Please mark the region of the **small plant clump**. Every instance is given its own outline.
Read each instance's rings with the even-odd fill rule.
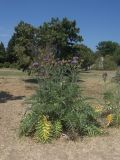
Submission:
[[[49,140],[50,140],[52,132],[52,125],[50,121],[49,122],[45,116],[41,117],[40,118],[37,125],[36,126],[36,131],[35,135],[39,142],[40,141],[45,142]]]
[[[120,83],[120,69],[119,67],[114,78],[114,81],[118,83]]]
[[[114,88],[110,89],[104,93],[104,96],[105,106],[103,111],[107,117],[108,125],[108,126],[112,125],[110,126],[118,126],[116,127],[120,126],[120,84],[118,83],[117,83]]]
[[[71,139],[75,139],[77,135],[78,136],[82,136],[86,135],[91,136],[101,134],[101,130],[99,122],[97,120],[97,114],[93,108],[87,103],[85,98],[81,94],[80,85],[79,87],[78,80],[79,70],[77,62],[77,57],[75,57],[71,60],[55,60],[49,56],[45,56],[39,65],[39,63],[35,63],[34,71],[36,71],[38,76],[39,87],[35,95],[33,95],[30,102],[31,104],[30,112],[22,119],[20,126],[20,135],[31,136],[35,136],[38,141],[45,143],[50,141],[55,138],[55,139],[60,137],[62,133],[68,134]]]

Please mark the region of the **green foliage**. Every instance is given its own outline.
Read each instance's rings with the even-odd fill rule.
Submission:
[[[81,67],[85,69],[86,70],[88,70],[91,65],[94,64],[95,60],[95,56],[92,50],[86,46],[82,44],[77,46],[78,48],[78,54],[80,58]]]
[[[10,63],[11,65],[15,63],[17,63],[17,61],[18,59],[16,54],[14,48],[16,44],[16,38],[15,34],[14,34],[9,41],[8,44],[6,52],[6,61]]]
[[[99,123],[97,121],[97,115],[93,108],[88,105],[85,101],[86,100],[82,99],[78,102],[77,100],[76,106],[73,107],[71,111],[69,109],[64,118],[64,123],[66,128],[72,136],[72,138],[75,138],[76,134],[76,133],[81,136],[88,135],[89,135],[89,129],[93,130],[93,135],[94,133],[95,128],[92,126],[96,126],[94,127],[99,128]]]
[[[110,55],[114,56],[113,55],[115,51],[119,46],[119,44],[115,42],[109,41],[101,41],[103,42],[99,42],[97,46],[97,49],[98,53],[102,55],[103,56]]]
[[[104,94],[104,100],[107,101],[112,100],[113,96],[113,93],[112,92],[108,90],[108,92],[107,90]]]
[[[115,50],[114,55],[114,59],[118,66],[119,64],[120,66],[120,47],[119,47]]]
[[[13,63],[5,62],[4,63],[0,63],[0,68],[12,68],[19,69],[19,65],[17,63]]]
[[[76,21],[71,21],[66,18],[64,18],[61,20],[58,18],[52,18],[50,22],[46,22],[41,26],[39,27],[38,32],[38,39],[40,40],[39,44],[40,43],[42,48],[46,48],[56,56],[54,57],[61,58],[69,58],[75,54],[76,52],[75,44],[76,44],[82,41],[82,36],[79,35],[79,28],[76,27]]]
[[[108,70],[113,70],[117,68],[117,65],[119,65],[119,49],[120,47],[118,43],[110,41],[101,41],[103,42],[99,42],[97,46],[96,56],[98,60],[99,58],[99,57],[103,56],[104,58],[104,65],[103,69]],[[99,62],[98,63],[99,65]]]
[[[0,63],[4,63],[5,62],[12,64],[12,68],[16,63],[19,68],[23,69],[23,71],[28,70],[31,65],[34,61],[38,60],[41,55],[41,54],[45,53],[49,54],[53,54],[56,59],[58,58],[63,59],[68,59],[74,56],[79,55],[81,64],[81,67],[87,70],[88,69],[94,64],[95,60],[95,55],[94,55],[92,50],[86,46],[82,44],[80,44],[83,40],[82,36],[80,34],[80,30],[77,26],[75,20],[70,20],[66,17],[62,19],[57,18],[53,18],[48,22],[44,22],[41,26],[37,27],[35,27],[30,24],[26,23],[22,21],[15,27],[14,33],[11,38],[9,42],[6,51],[2,41],[0,44]],[[108,55],[113,57],[113,60],[109,59],[105,65],[105,69],[112,69],[116,68],[116,64],[119,65],[120,63],[120,47],[118,43],[110,41],[103,41],[98,43],[97,48],[96,54],[99,58],[99,56],[104,56],[104,57],[108,56]],[[97,68],[99,67],[94,67]]]
[[[112,80],[118,83],[120,83],[120,68],[118,68],[116,72],[115,78],[114,76]]]
[[[60,121],[58,121],[58,120],[53,123],[53,124],[49,121],[48,121],[47,117],[43,116],[40,116],[39,120],[36,126],[36,130],[35,135],[36,139],[41,142],[44,143],[51,141],[52,138],[59,138],[61,134],[62,130],[62,125]]]
[[[98,126],[97,128],[96,126],[91,124],[91,125],[86,126],[85,130],[87,135],[90,136],[95,136],[103,134],[102,128],[101,130]]]
[[[76,23],[75,21],[71,21],[64,17],[61,21],[59,18],[52,18],[50,22],[46,22],[38,28],[34,27],[31,25],[22,21],[15,27],[15,31],[8,44],[7,51],[7,61],[11,63],[18,63],[19,67],[23,69],[23,70],[27,70],[31,64],[35,61],[39,59],[39,58],[44,52],[48,54],[54,54],[54,57],[57,58],[65,59],[69,58],[75,54],[77,49],[75,46],[82,41],[82,36],[79,35],[79,28],[76,27]]]
[[[3,67],[5,68],[9,68],[10,67],[10,63],[9,62],[5,62],[4,64],[3,62]]]
[[[104,93],[105,107],[104,111],[102,112],[107,113],[104,115],[108,114],[106,115],[112,114],[113,116],[113,118],[112,125],[119,126],[120,124],[120,84],[116,84],[116,86],[110,90],[109,90]]]
[[[103,70],[103,62],[101,62],[101,56],[96,54],[95,55],[95,61],[93,67],[93,69],[98,70]]]
[[[36,131],[35,135],[38,141],[42,142],[43,143],[48,142],[51,138],[52,129],[52,125],[50,121],[49,122],[45,116],[41,116],[43,117],[40,117],[38,123],[36,127]]]
[[[52,130],[53,130],[52,132],[53,134],[54,139],[55,138],[59,138],[62,132],[62,125],[60,121],[58,120],[54,122]]]
[[[30,113],[26,115],[25,116],[22,120],[20,126],[19,135],[21,136],[25,135],[26,136],[32,135],[35,130],[36,124],[37,124],[39,115],[37,113],[33,112],[31,113]]]
[[[118,127],[120,126],[120,113],[115,114],[113,116],[113,120],[112,125]]]
[[[113,58],[113,56],[108,56],[110,55],[106,56],[105,56],[103,65],[105,70],[113,70],[117,68],[117,64],[115,62]]]
[[[0,63],[0,68],[3,68],[3,63]]]
[[[39,85],[38,89],[36,93],[31,99],[31,106],[30,117],[24,118],[22,122],[22,128],[20,126],[20,130],[22,129],[22,135],[27,135],[36,133],[37,136],[40,141],[45,142],[49,141],[52,138],[57,138],[60,136],[61,132],[64,132],[68,134],[72,139],[76,137],[76,133],[78,136],[89,135],[93,135],[100,134],[99,129],[100,125],[97,121],[97,114],[93,108],[86,102],[85,98],[82,97],[81,94],[80,88],[78,82],[78,70],[77,65],[73,64],[65,63],[64,61],[60,61],[57,63],[52,61],[52,65],[49,64],[51,63],[44,64],[45,73],[43,77],[39,80]],[[44,119],[38,118],[44,115],[47,119],[42,118]],[[39,67],[39,75],[40,73],[41,67]],[[42,67],[42,71],[43,73],[43,69]]]
[[[5,62],[6,60],[6,53],[5,48],[3,43],[1,41],[0,46],[0,62],[1,64]]]
[[[7,61],[9,61],[11,63],[17,63],[21,69],[22,68],[23,70],[27,69],[34,57],[34,55],[35,49],[34,49],[36,45],[35,42],[36,44],[35,36],[36,30],[32,25],[25,23],[22,21],[15,27],[15,31],[8,44],[7,51]]]

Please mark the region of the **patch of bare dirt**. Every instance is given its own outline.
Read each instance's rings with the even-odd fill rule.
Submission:
[[[0,98],[0,153],[0,160],[120,160],[120,130],[118,129],[110,129],[109,133],[111,133],[109,135],[101,137],[87,138],[83,139],[83,141],[80,140],[76,142],[60,140],[55,141],[51,144],[44,144],[46,145],[35,143],[32,139],[28,138],[24,138],[20,139],[18,136],[18,128],[26,107],[25,108],[24,102],[25,98],[31,95],[34,91],[34,87],[32,87],[32,84],[24,83],[26,82],[21,79],[17,78],[4,78],[0,79],[0,93],[1,91]],[[89,89],[89,93],[92,88],[95,93],[93,85]],[[97,81],[96,83],[95,85],[97,85]]]

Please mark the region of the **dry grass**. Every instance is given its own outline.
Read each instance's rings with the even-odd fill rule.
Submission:
[[[89,99],[90,97],[89,102],[94,103],[100,104],[101,103],[102,105],[103,98],[103,94],[108,87],[112,85],[113,85],[115,84],[111,82],[112,77],[114,77],[116,72],[114,71],[107,71],[108,76],[106,82],[104,82],[102,77],[103,71],[91,71],[87,73],[85,72],[81,73],[80,76],[81,81],[84,81],[79,85],[81,85],[84,95],[88,97]]]

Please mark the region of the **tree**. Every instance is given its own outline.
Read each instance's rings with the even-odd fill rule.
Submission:
[[[113,70],[117,68],[117,65],[115,61],[114,60],[113,56],[109,55],[106,55],[104,59],[104,64],[103,62],[104,70]]]
[[[16,40],[15,33],[11,38],[8,44],[7,50],[6,61],[12,64],[13,63],[17,63],[18,59],[16,54],[15,53],[14,47],[15,47]]]
[[[17,62],[20,68],[24,69],[23,70],[27,69],[34,57],[34,45],[36,41],[35,40],[36,32],[34,31],[36,31],[34,27],[33,26],[22,21],[15,27],[15,32],[12,37],[8,44],[8,49],[7,47],[8,55],[8,60],[12,62]]]
[[[118,47],[115,51],[114,55],[114,59],[118,66],[119,64],[120,66],[120,47]]]
[[[98,53],[102,55],[103,56],[109,55],[113,55],[115,51],[119,46],[119,44],[115,42],[109,41],[101,41],[103,42],[99,42],[97,46],[97,49]]]
[[[79,52],[78,53],[79,58],[81,62],[81,67],[86,69],[84,70],[86,70],[93,64],[95,60],[95,56],[93,51],[89,48],[86,46],[82,44],[80,45],[78,45]]]
[[[64,17],[61,21],[57,18],[52,18],[50,22],[45,22],[44,24],[37,28],[33,27],[33,26],[22,21],[15,27],[15,31],[10,41],[9,42],[7,50],[8,54],[8,60],[11,62],[15,62],[17,61],[20,67],[24,70],[28,68],[32,62],[36,60],[36,59],[39,60],[39,56],[46,53],[49,54],[53,54],[55,58],[65,59],[75,55],[76,51],[77,51],[76,44],[80,43],[82,40],[82,36],[79,35],[79,28],[76,27],[76,23],[75,21],[71,21]]]
[[[58,18],[52,18],[50,22],[46,22],[41,26],[39,27],[39,31],[38,35],[39,43],[43,48],[49,48],[53,54],[54,54],[56,58],[66,58],[70,57],[74,55],[76,51],[75,45],[83,40],[82,38],[83,37],[79,35],[79,28],[76,27],[76,21],[71,21],[66,18],[64,18],[61,20]]]
[[[6,53],[5,48],[3,43],[1,41],[0,46],[0,63],[4,63],[6,60]]]

